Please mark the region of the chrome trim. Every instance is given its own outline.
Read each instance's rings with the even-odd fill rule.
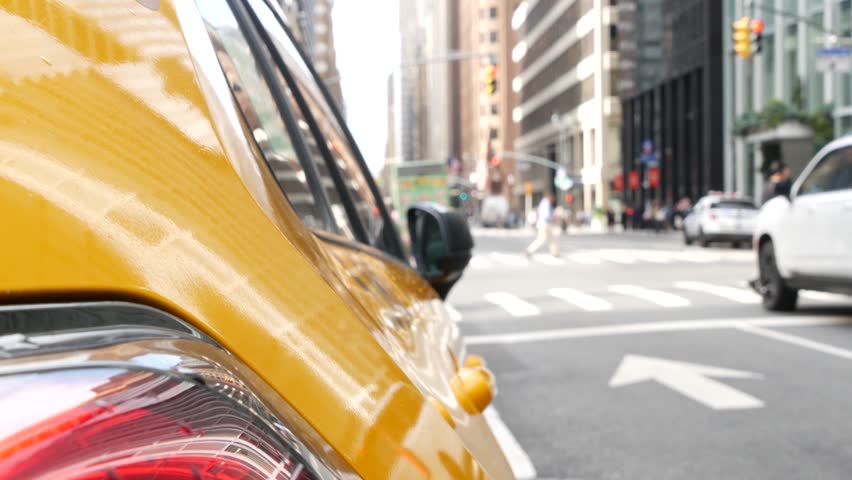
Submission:
[[[226,155],[235,170],[247,185],[250,192],[264,192],[268,194],[260,165],[255,161],[256,155],[245,134],[245,128],[240,114],[208,33],[202,16],[195,1],[177,1],[173,4],[177,19],[184,36],[187,48],[195,70],[197,80],[213,120],[213,124]],[[273,206],[267,196],[252,195],[267,215],[272,219],[276,218]],[[241,162],[233,159],[246,159]]]
[[[146,306],[124,302],[109,301],[45,304],[34,304],[14,306],[0,306],[0,359],[110,345],[135,340],[151,338],[194,338],[215,346],[213,340],[187,323],[168,313]]]

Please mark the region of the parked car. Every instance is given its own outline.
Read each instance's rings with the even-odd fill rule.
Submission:
[[[793,185],[789,195],[776,196],[764,205],[758,218],[754,239],[758,252],[759,278],[751,284],[763,295],[763,305],[770,310],[792,310],[796,306],[799,288],[841,293],[852,293],[852,136],[846,136],[827,145],[813,158]]]
[[[493,378],[477,356],[468,356],[442,301],[468,264],[473,244],[465,219],[438,206],[420,203],[406,213],[413,251],[406,251],[343,118],[295,41],[273,0],[113,1],[109,2],[56,2],[39,9],[31,2],[7,2],[2,12],[6,29],[14,29],[15,47],[0,50],[0,201],[3,223],[0,253],[0,478],[125,479],[223,478],[264,479],[511,478],[511,471],[481,414],[495,393]]]
[[[700,199],[692,210],[683,221],[683,228],[684,242],[688,245],[696,242],[705,247],[714,242],[731,242],[737,245],[749,245],[754,231],[754,224],[758,209],[751,199],[730,194],[712,193]]]

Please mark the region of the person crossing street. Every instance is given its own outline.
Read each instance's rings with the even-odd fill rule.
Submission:
[[[558,256],[558,250],[555,236],[551,224],[553,217],[553,211],[554,195],[548,192],[542,199],[537,208],[537,212],[536,225],[538,234],[535,240],[526,248],[526,255],[530,256],[533,254],[546,243],[548,243],[551,255]]]

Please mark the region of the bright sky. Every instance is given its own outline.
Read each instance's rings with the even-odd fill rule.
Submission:
[[[384,165],[386,148],[388,115],[387,106],[387,90],[388,76],[399,62],[398,0],[335,0],[332,14],[337,62],[340,73],[348,124],[371,170],[375,173]]]

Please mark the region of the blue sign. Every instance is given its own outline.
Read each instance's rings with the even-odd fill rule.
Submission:
[[[652,154],[654,149],[653,148],[653,144],[652,140],[648,139],[647,139],[643,141],[642,146],[642,151],[644,155]]]

